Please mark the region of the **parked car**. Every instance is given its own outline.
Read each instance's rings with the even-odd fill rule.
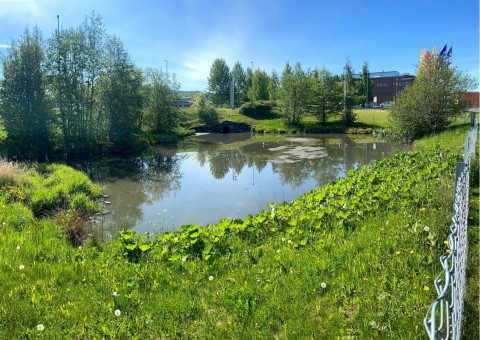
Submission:
[[[381,107],[385,108],[393,106],[393,102],[387,101],[386,101],[382,103],[381,102],[380,107]]]

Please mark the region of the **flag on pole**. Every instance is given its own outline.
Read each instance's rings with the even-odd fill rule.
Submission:
[[[441,58],[446,56],[447,48],[447,43],[443,48],[439,54],[439,58],[440,56]]]
[[[446,56],[446,60],[447,66],[450,66],[452,63],[452,47],[450,47]]]

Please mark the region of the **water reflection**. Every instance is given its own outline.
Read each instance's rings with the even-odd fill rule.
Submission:
[[[347,170],[376,160],[388,154],[403,150],[403,146],[376,140],[371,136],[354,138],[344,135],[322,135],[303,137],[268,136],[244,134],[208,135],[193,137],[174,148],[159,147],[144,155],[131,157],[78,160],[70,162],[72,166],[85,172],[96,182],[104,186],[109,202],[106,208],[112,213],[100,219],[99,223],[111,230],[128,227],[141,232],[150,231],[177,230],[182,224],[194,223],[202,225],[216,222],[223,217],[243,218],[267,207],[268,202],[274,201],[278,203],[291,200],[306,192],[344,176]]]

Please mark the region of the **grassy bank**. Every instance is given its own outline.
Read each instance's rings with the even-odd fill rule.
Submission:
[[[304,117],[300,124],[293,126],[289,125],[284,118],[279,115],[274,114],[270,115],[246,116],[239,113],[239,109],[217,109],[218,115],[218,121],[221,122],[226,120],[237,123],[244,123],[250,125],[254,131],[262,133],[337,133],[342,133],[346,132],[353,133],[370,133],[375,130],[380,130],[389,127],[389,111],[380,109],[374,110],[367,110],[363,109],[355,110],[357,116],[357,120],[352,127],[346,127],[341,121],[339,116],[329,117],[325,124],[320,124],[315,117],[309,116]],[[190,122],[190,127],[194,127],[202,124],[198,119],[193,109],[186,109],[182,111]]]
[[[80,217],[93,209],[93,198],[100,192],[79,174],[60,166],[14,171],[2,181],[0,235],[0,290],[0,338],[40,336],[51,338],[308,338],[358,337],[363,338],[425,338],[422,319],[435,296],[433,280],[440,270],[439,256],[448,250],[447,238],[452,212],[454,165],[461,156],[461,146],[467,127],[460,127],[416,145],[417,151],[391,157],[349,172],[348,177],[308,193],[289,203],[278,205],[243,220],[225,220],[209,227],[185,226],[178,232],[159,235],[138,235],[130,230],[122,232],[119,239],[101,245],[91,238],[80,248],[69,235],[66,220],[58,217],[75,214]],[[68,178],[78,176],[74,182]]]

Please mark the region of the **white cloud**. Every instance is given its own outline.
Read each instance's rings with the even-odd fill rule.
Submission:
[[[11,47],[11,45],[4,44],[0,44],[0,49],[7,49]]]

